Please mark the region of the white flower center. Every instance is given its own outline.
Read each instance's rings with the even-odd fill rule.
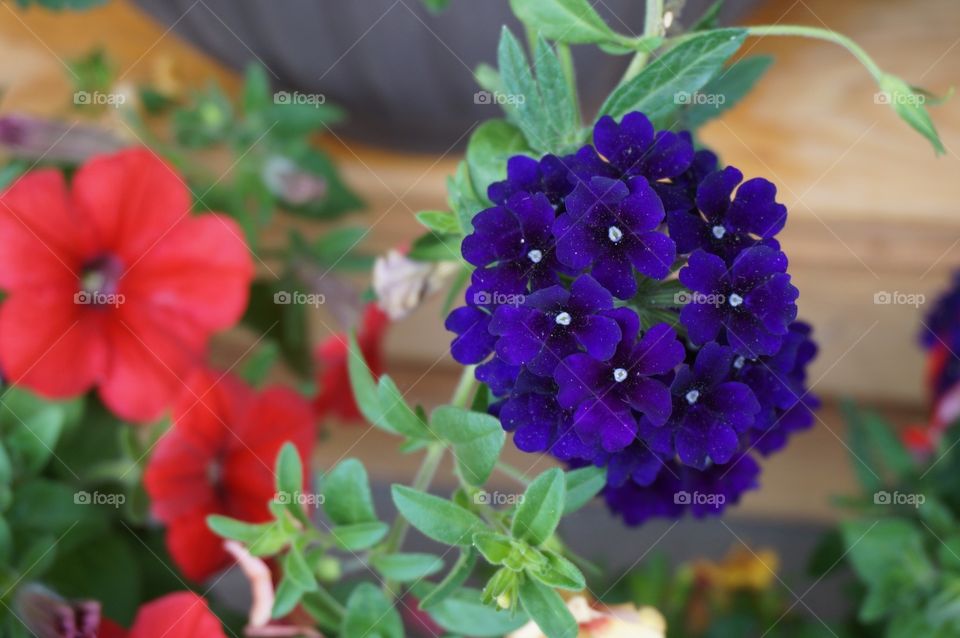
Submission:
[[[612,243],[617,243],[621,240],[623,236],[623,232],[616,226],[610,226],[608,230],[608,237]]]
[[[564,311],[556,315],[555,320],[556,324],[564,326],[568,326],[571,324],[572,318],[569,313]]]
[[[725,227],[721,225],[716,225],[712,227],[711,231],[713,235],[716,239],[721,239],[725,236],[726,231]]]
[[[733,367],[737,369],[741,369],[744,365],[746,360],[744,359],[746,358],[741,355],[734,360]]]
[[[737,307],[741,305],[744,301],[742,297],[736,293],[732,293],[729,297],[729,304],[733,307]]]
[[[685,396],[686,401],[691,405],[696,403],[700,396],[700,391],[694,389],[687,392]]]
[[[542,259],[543,255],[541,251],[537,249],[531,249],[527,254],[528,258],[535,264],[539,263]]]
[[[616,368],[613,372],[613,377],[616,382],[622,382],[626,379],[628,375],[627,371],[623,368]]]

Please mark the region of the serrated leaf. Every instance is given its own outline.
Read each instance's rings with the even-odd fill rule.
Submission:
[[[489,201],[485,195],[490,184],[506,178],[506,166],[508,158],[516,155],[530,152],[523,134],[517,127],[504,120],[494,119],[483,123],[474,131],[469,140],[466,152],[466,160],[470,173],[471,183],[476,186],[478,194],[483,194],[482,200],[488,205]]]
[[[534,67],[545,110],[544,114],[553,131],[553,135],[560,145],[556,150],[563,150],[565,146],[576,144],[580,129],[579,110],[569,83],[557,55],[551,46],[541,35],[537,40],[534,58]]]
[[[478,486],[483,484],[489,477],[496,464],[505,441],[505,434],[499,420],[490,415],[451,406],[441,406],[435,410],[431,416],[431,430],[442,439],[451,443],[459,472],[462,478],[472,485]]]
[[[557,526],[563,513],[565,493],[565,480],[563,472],[558,468],[553,468],[544,472],[533,481],[526,490],[514,516],[511,529],[513,537],[535,546],[541,545],[551,537]]]
[[[371,562],[378,572],[386,579],[398,582],[408,582],[420,580],[441,571],[444,564],[441,558],[432,554],[420,553],[396,553],[398,554],[377,555],[372,558]]]
[[[575,638],[578,634],[578,626],[576,621],[562,599],[556,591],[534,579],[526,578],[521,581],[519,591],[520,602],[524,609],[539,627],[544,634],[553,638]]]
[[[670,123],[666,118],[677,110],[676,96],[683,93],[693,94],[703,87],[722,67],[728,58],[738,50],[746,34],[744,29],[724,29],[693,34],[687,39],[654,60],[637,75],[615,89],[600,109],[600,115],[609,115],[617,119],[630,112],[640,111],[662,128]]]
[[[591,466],[567,472],[563,514],[568,515],[580,509],[596,496],[606,484],[606,469]]]
[[[381,589],[370,583],[365,582],[358,585],[351,593],[348,599],[341,631],[342,638],[403,638],[403,626],[401,618],[395,606],[388,601]]]
[[[386,535],[389,529],[386,523],[376,521],[372,522],[360,523],[348,525],[337,525],[330,530],[331,536],[338,546],[351,551],[357,551],[370,548],[382,540]]]
[[[324,510],[333,522],[339,525],[351,525],[359,523],[377,522],[377,518],[367,472],[362,462],[356,459],[350,458],[341,462],[323,478]]]
[[[414,528],[430,538],[448,545],[468,545],[472,542],[473,534],[486,528],[483,521],[473,513],[445,499],[401,485],[393,485],[392,490],[393,500],[398,510]]]
[[[510,4],[514,13],[529,29],[539,30],[542,35],[552,40],[574,44],[618,43],[625,39],[610,28],[587,0],[511,0]]]
[[[529,67],[526,55],[519,43],[509,30],[504,26],[498,48],[498,67],[504,91],[503,107],[510,120],[519,127],[531,148],[543,152],[553,151],[550,129],[543,115],[544,107],[540,92]],[[478,192],[486,188],[489,183],[477,183]]]

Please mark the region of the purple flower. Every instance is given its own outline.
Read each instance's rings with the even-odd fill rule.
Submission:
[[[455,360],[464,365],[476,364],[487,358],[494,349],[497,338],[488,331],[491,318],[490,313],[479,307],[469,305],[454,309],[446,319],[445,328],[457,335],[453,340],[451,346],[451,353]]]
[[[503,205],[517,193],[543,193],[552,204],[562,210],[563,200],[573,189],[577,182],[598,175],[610,177],[617,177],[616,171],[602,160],[591,146],[584,146],[577,153],[561,157],[549,154],[538,160],[523,156],[512,156],[507,163],[507,179],[490,185],[488,189],[488,197],[493,203]]]
[[[679,252],[688,253],[700,248],[722,257],[729,262],[745,248],[760,244],[779,249],[779,244],[772,238],[784,227],[787,212],[785,206],[776,202],[776,187],[766,179],[756,178],[742,183],[742,173],[732,166],[706,175],[698,185],[693,208],[669,210],[668,223],[671,236],[677,244]],[[738,192],[731,202],[731,195],[736,187]]]
[[[556,258],[552,228],[555,218],[554,209],[545,195],[538,193],[534,195],[519,193],[510,198],[506,204],[481,211],[473,219],[474,232],[464,238],[461,249],[464,259],[485,273],[482,277],[499,287],[486,291],[491,294],[507,291],[526,291],[528,282],[533,290],[558,283],[562,268]]]
[[[728,463],[740,446],[739,435],[753,425],[755,417],[761,406],[748,385],[730,380],[735,354],[730,348],[710,342],[698,352],[692,366],[684,365],[677,372],[670,389],[673,396],[673,411],[668,426],[673,432],[676,453],[684,464],[703,469],[711,463]]]
[[[641,175],[652,181],[674,177],[682,173],[689,167],[694,156],[693,146],[687,138],[671,131],[655,132],[654,127],[646,116],[637,111],[624,116],[619,124],[610,116],[600,117],[593,129],[594,144],[598,152],[625,177]]]
[[[561,406],[574,411],[573,425],[580,438],[589,444],[600,445],[607,452],[622,450],[634,440],[638,429],[638,415],[644,416],[654,425],[663,425],[670,416],[671,398],[669,389],[657,376],[671,371],[683,360],[685,352],[672,327],[662,323],[654,326],[638,340],[639,318],[631,309],[621,308],[610,314],[618,320],[622,338],[613,356],[602,362],[585,353],[577,353],[566,357],[553,373],[558,385],[557,401]]]
[[[799,294],[786,273],[787,259],[783,253],[767,246],[756,246],[742,251],[730,267],[718,256],[699,250],[690,255],[688,265],[679,272],[680,281],[695,293],[681,311],[680,318],[693,344],[702,345],[723,336],[738,353],[752,358],[777,352],[790,323],[795,319],[797,311],[795,302]]]
[[[554,395],[530,392],[506,400],[500,410],[499,416],[504,429],[514,433],[514,444],[522,451],[534,453],[547,451],[556,439],[559,432],[563,431],[567,416],[557,403]]]
[[[628,183],[596,176],[588,183],[580,183],[566,199],[566,212],[556,219],[553,230],[557,241],[557,255],[560,262],[578,271],[592,266],[591,275],[618,298],[627,299],[636,293],[637,284],[633,269],[649,277],[660,279],[666,277],[676,256],[676,250],[673,241],[663,233],[655,231],[665,216],[662,203],[647,181],[641,177],[631,179]]]
[[[490,332],[499,337],[496,343],[496,354],[505,362],[512,365],[523,365],[536,375],[550,377],[561,359],[583,348],[592,356],[601,360],[609,359],[613,354],[621,335],[617,322],[605,314],[613,308],[613,297],[590,276],[582,276],[574,281],[569,291],[561,285],[552,286],[527,295],[522,306],[498,306],[489,327]]]

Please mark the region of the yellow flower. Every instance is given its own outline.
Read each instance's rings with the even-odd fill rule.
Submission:
[[[725,591],[742,590],[746,589],[760,591],[768,589],[774,582],[779,565],[779,557],[773,550],[763,549],[754,552],[744,547],[736,547],[720,562],[704,560],[693,563],[697,580],[717,589]]]

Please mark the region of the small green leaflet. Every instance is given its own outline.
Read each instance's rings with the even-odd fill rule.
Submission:
[[[404,634],[402,620],[396,606],[387,600],[380,588],[369,582],[365,582],[360,584],[352,591],[348,600],[340,634],[344,638],[403,638]]]
[[[441,406],[431,414],[431,428],[439,437],[453,445],[453,452],[461,477],[471,485],[480,486],[488,479],[498,460],[505,440],[505,433],[498,419],[487,414],[450,406]]]
[[[400,513],[412,526],[425,535],[447,545],[468,545],[472,542],[473,534],[485,528],[483,521],[473,513],[448,500],[401,485],[393,485],[392,490],[393,501]]]
[[[542,545],[550,538],[557,526],[563,513],[565,490],[565,480],[563,472],[558,468],[552,468],[539,475],[528,487],[514,517],[511,530],[513,537],[535,546]]]

